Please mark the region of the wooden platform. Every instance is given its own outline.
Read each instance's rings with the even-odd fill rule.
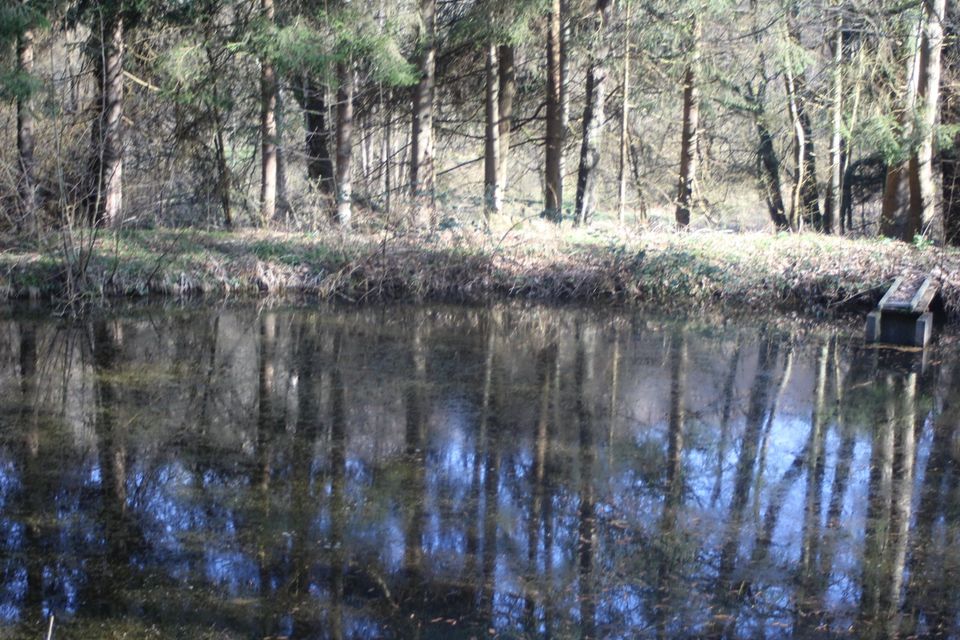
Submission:
[[[866,326],[866,338],[868,342],[883,343],[906,346],[925,347],[932,337],[933,315],[929,309],[939,289],[939,285],[931,276],[923,274],[907,274],[897,278],[880,301],[877,309],[868,314]]]

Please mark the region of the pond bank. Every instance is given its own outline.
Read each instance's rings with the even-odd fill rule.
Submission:
[[[103,233],[89,250],[68,261],[58,242],[45,249],[6,245],[0,248],[0,298],[78,299],[94,302],[108,297],[157,295],[229,297],[297,293],[357,302],[401,299],[475,302],[491,299],[515,298],[547,301],[636,302],[689,307],[717,304],[808,313],[861,310],[875,305],[894,278],[904,272],[933,272],[941,279],[944,307],[951,323],[960,322],[960,251],[907,245],[883,240],[856,240],[811,234],[620,232],[612,228],[558,231],[546,224],[534,223],[524,228],[489,234],[457,228],[431,235],[375,233],[299,234],[248,230],[233,232],[154,230]]]

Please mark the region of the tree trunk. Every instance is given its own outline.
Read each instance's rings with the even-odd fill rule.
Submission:
[[[570,0],[560,0],[560,8],[561,24],[559,53],[560,57],[560,87],[559,91],[560,101],[561,125],[562,138],[559,150],[560,158],[560,168],[561,180],[565,179],[567,174],[566,155],[566,145],[570,128],[570,99],[568,82],[569,76],[569,50],[572,34],[572,26],[570,16]]]
[[[421,225],[435,226],[435,174],[433,128],[433,108],[435,89],[435,75],[436,53],[435,32],[436,0],[420,0],[420,19],[421,23],[418,46],[420,79],[414,89],[413,104],[413,119],[411,131],[411,191],[415,201],[417,222]]]
[[[794,175],[794,191],[792,199],[790,219],[794,227],[809,226],[818,231],[823,230],[823,221],[819,206],[819,199],[816,175],[816,165],[811,121],[805,107],[805,76],[801,73],[795,74],[789,71],[785,75],[787,96],[794,133],[795,160]]]
[[[631,22],[631,0],[625,0],[625,27],[623,61],[622,90],[619,161],[618,168],[618,198],[617,219],[619,224],[625,224],[626,193],[627,175],[626,170],[628,147],[628,128],[630,105],[630,44]]]
[[[278,88],[274,67],[270,61],[265,58],[261,61],[260,95],[261,107],[261,170],[260,219],[261,226],[267,226],[276,215],[278,180],[278,159],[277,142],[278,130],[276,117]],[[275,15],[274,0],[261,0],[261,10],[268,23],[273,24]]]
[[[757,158],[757,174],[760,191],[766,203],[770,217],[777,231],[789,230],[790,226],[782,194],[781,171],[781,164],[774,145],[774,138],[767,121],[766,104],[766,92],[769,79],[766,69],[766,61],[763,49],[762,30],[759,25],[757,0],[751,0],[750,4],[753,20],[754,41],[758,51],[757,74],[759,81],[756,89],[750,89],[752,96],[754,122],[758,137]]]
[[[880,225],[880,233],[887,237],[910,241],[919,230],[913,227],[909,218],[910,198],[910,158],[906,158],[888,167],[883,197]],[[906,140],[911,136],[913,127],[913,115],[916,105],[921,62],[920,22],[910,44],[911,62],[907,77],[907,90],[901,120],[902,135]]]
[[[508,183],[509,159],[510,152],[511,130],[513,123],[513,104],[516,93],[515,50],[512,45],[500,45],[498,52],[499,89],[498,93],[499,133],[500,150],[499,159],[499,172],[501,187],[501,191],[505,194]]]
[[[336,162],[336,186],[337,196],[335,221],[345,227],[350,227],[352,215],[352,172],[353,118],[353,67],[351,61],[340,61],[337,65],[338,84],[337,99]]]
[[[496,44],[491,43],[486,46],[486,89],[485,112],[486,116],[485,133],[484,178],[484,212],[488,219],[491,214],[499,214],[502,209],[502,189],[500,169],[500,126],[499,101],[498,49]]]
[[[942,220],[936,212],[933,160],[934,148],[934,130],[936,125],[939,102],[942,49],[946,0],[931,0],[924,3],[926,14],[926,23],[922,41],[922,60],[918,91],[918,115],[921,136],[916,161],[916,176],[912,182],[918,187],[911,197],[911,225],[924,235],[935,240],[940,240],[943,236]]]
[[[562,163],[563,127],[561,87],[563,83],[561,65],[561,13],[560,0],[552,0],[548,26],[547,45],[546,126],[545,153],[545,199],[543,217],[557,223],[562,221]]]
[[[675,215],[676,225],[682,229],[689,225],[698,161],[697,151],[699,132],[699,104],[700,98],[698,84],[701,26],[699,19],[695,14],[692,18],[692,43],[691,58],[687,65],[684,78],[683,109],[680,167],[677,202]]]
[[[840,211],[842,196],[842,183],[844,167],[842,131],[843,117],[843,83],[842,66],[844,55],[843,19],[841,13],[837,19],[836,31],[833,36],[834,67],[832,71],[832,89],[830,165],[831,173],[829,190],[827,195],[823,227],[824,233],[831,233],[838,232],[840,227]]]
[[[19,166],[19,176],[20,214],[17,221],[18,231],[31,235],[37,230],[37,199],[35,177],[34,140],[34,118],[30,94],[17,97],[17,146]],[[18,69],[21,74],[28,76],[33,73],[34,57],[34,35],[32,30],[26,29],[19,37],[17,45]]]
[[[604,119],[604,109],[606,73],[606,59],[610,53],[605,31],[610,21],[611,5],[610,0],[597,0],[594,13],[594,37],[591,49],[591,59],[588,73],[583,121],[583,132],[577,181],[575,224],[586,224],[592,215],[595,207],[595,187],[598,176],[602,142],[602,130]]]
[[[101,57],[98,61],[99,79],[99,112],[93,127],[93,169],[91,173],[92,187],[88,193],[91,200],[88,210],[92,222],[98,226],[117,226],[122,220],[122,210],[123,133],[122,129],[123,107],[123,90],[124,28],[122,16],[119,12],[110,13],[100,12],[100,51]]]
[[[941,152],[943,211],[945,243],[960,247],[960,134],[955,134],[953,141],[953,145]],[[946,47],[944,52],[946,67],[953,71],[952,77],[944,84],[943,115],[941,119],[945,122],[960,122],[960,95],[957,91],[957,78],[954,74],[960,67],[960,45],[957,38],[956,26],[957,14],[956,3],[952,3],[950,7],[946,24],[951,27],[945,42]]]
[[[779,232],[790,228],[783,199],[780,175],[780,161],[775,151],[773,137],[763,118],[763,114],[759,114],[756,119],[756,125],[758,136],[758,158],[761,190],[764,196],[772,222]]]
[[[307,154],[307,162],[308,176],[322,194],[333,195],[334,189],[334,174],[333,163],[329,148],[330,138],[330,133],[326,118],[327,105],[325,99],[325,88],[321,86],[313,79],[308,78],[304,80],[303,100],[304,98],[305,143]]]

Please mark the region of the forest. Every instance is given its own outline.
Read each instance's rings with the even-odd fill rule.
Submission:
[[[960,135],[960,10],[941,0],[0,0],[0,639],[345,638],[960,638]]]
[[[0,223],[6,234],[37,235],[70,226],[325,229],[353,224],[425,228],[488,224],[491,216],[532,217],[584,226],[603,218],[629,225],[761,228],[960,243],[960,204],[955,201],[957,113],[955,16],[944,0],[596,0],[381,0],[374,2],[287,0],[108,1],[16,0],[0,10],[1,92],[7,140],[0,155]]]

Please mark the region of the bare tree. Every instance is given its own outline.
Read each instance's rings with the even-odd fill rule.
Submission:
[[[420,0],[420,27],[418,47],[419,55],[419,80],[414,89],[413,102],[413,119],[411,133],[411,191],[418,209],[416,216],[419,223],[433,226],[435,221],[435,177],[433,126],[433,117],[435,86],[436,44],[435,22],[436,16],[436,0]]]
[[[88,203],[87,211],[92,223],[99,226],[117,226],[122,220],[123,137],[123,101],[124,21],[120,6],[105,6],[98,11],[95,32],[99,47],[99,56],[97,62],[99,91],[98,102],[98,112],[92,131],[93,155],[92,169],[89,176],[91,186],[87,193]]]
[[[276,216],[278,180],[278,131],[276,114],[278,99],[278,87],[274,65],[264,56],[261,60],[260,95],[261,119],[260,129],[261,141],[261,179],[260,202],[260,225],[265,226]],[[275,11],[274,0],[261,0],[261,10],[266,21],[272,25],[275,19]]]
[[[591,57],[587,80],[583,126],[583,132],[578,173],[575,209],[575,224],[584,224],[589,220],[595,207],[595,188],[598,177],[602,143],[601,139],[604,116],[604,109],[607,57],[611,54],[606,35],[606,30],[611,18],[612,4],[609,0],[597,0],[594,11],[594,32],[590,49]]]
[[[699,135],[700,103],[699,78],[701,23],[698,15],[691,15],[692,30],[690,59],[687,64],[684,75],[680,169],[676,210],[675,215],[676,224],[680,229],[689,226],[698,164],[697,150]]]
[[[486,114],[485,133],[484,174],[484,212],[486,216],[498,213],[502,210],[502,192],[500,155],[501,151],[500,140],[501,119],[499,112],[500,101],[499,96],[500,81],[498,67],[498,46],[492,42],[486,45],[486,89],[485,110]]]
[[[545,159],[545,188],[543,217],[557,223],[561,222],[563,200],[562,151],[564,134],[563,127],[562,100],[561,94],[563,82],[561,62],[561,25],[562,21],[560,0],[552,0],[550,14],[548,20],[547,48],[546,121]]]
[[[350,227],[352,215],[352,176],[354,91],[353,66],[349,60],[343,60],[337,63],[338,84],[337,99],[336,160],[336,192],[337,196],[335,221],[345,227]]]
[[[19,95],[17,101],[17,145],[19,168],[20,217],[17,222],[20,232],[33,233],[37,230],[37,203],[34,148],[34,117],[31,96],[28,92],[26,95]],[[26,29],[18,36],[17,49],[18,71],[27,77],[33,73],[34,59],[34,33],[32,29]]]

